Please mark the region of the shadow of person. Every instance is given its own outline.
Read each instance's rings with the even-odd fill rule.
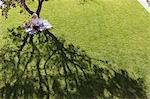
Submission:
[[[9,36],[6,36],[13,41],[8,44],[4,45],[4,47],[0,49],[0,59],[1,81],[0,94],[2,98],[18,98],[16,97],[23,98],[45,98],[49,99],[50,97],[55,98],[84,98],[88,99],[101,97],[104,98],[147,98],[145,90],[145,86],[142,80],[133,78],[129,75],[127,71],[120,69],[116,70],[108,66],[104,67],[100,65],[95,65],[95,62],[93,62],[93,59],[88,56],[85,51],[83,51],[76,47],[72,44],[65,44],[64,40],[58,39],[57,37],[47,30],[43,31],[43,32],[32,35],[26,33],[19,27],[17,28],[8,29]],[[101,61],[100,62],[107,65],[109,63],[106,61]]]

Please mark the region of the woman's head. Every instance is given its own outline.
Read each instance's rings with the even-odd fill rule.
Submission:
[[[34,14],[33,12],[32,17],[34,19],[38,18],[38,16],[35,12]]]

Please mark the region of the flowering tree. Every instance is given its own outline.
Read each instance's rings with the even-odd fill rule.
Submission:
[[[100,97],[109,98],[113,98],[117,97],[122,98],[147,98],[145,92],[144,85],[141,79],[135,79],[130,77],[127,71],[121,69],[114,70],[111,65],[108,61],[98,60],[91,58],[83,51],[76,47],[72,44],[65,44],[64,40],[59,39],[48,30],[42,31],[44,32],[33,34],[35,35],[30,35],[24,31],[20,26],[15,28],[8,29],[9,36],[8,37],[12,40],[11,44],[4,45],[4,47],[0,49],[0,68],[1,72],[0,79],[1,86],[0,87],[0,93],[1,97],[6,99],[13,98],[19,98],[17,97],[24,98],[45,98],[49,99],[50,97],[55,98],[95,98]],[[38,0],[38,6],[36,11],[31,11],[27,4],[26,4],[25,0],[12,0],[6,1],[2,0],[6,7],[2,8],[3,14],[7,16],[7,13],[12,6],[14,7],[18,4],[26,10],[30,14],[36,13],[39,17],[41,10],[44,0]],[[106,64],[105,68],[101,67]]]
[[[8,11],[12,8],[10,7],[16,7],[18,4],[21,8],[22,6],[28,13],[32,15],[33,13],[37,13],[38,17],[39,16],[41,11],[42,5],[44,1],[48,1],[46,0],[38,0],[38,6],[36,11],[35,12],[30,9],[26,3],[26,0],[12,0],[6,1],[8,0],[2,0],[4,6],[2,8],[2,16],[3,14],[6,18],[7,16]]]

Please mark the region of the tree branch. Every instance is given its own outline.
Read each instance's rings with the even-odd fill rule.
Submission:
[[[36,13],[38,16],[39,18],[41,10],[42,6],[44,0],[38,0],[38,7],[36,11]]]
[[[28,13],[32,15],[34,12],[30,10],[28,6],[26,5],[25,0],[21,0],[21,4]]]

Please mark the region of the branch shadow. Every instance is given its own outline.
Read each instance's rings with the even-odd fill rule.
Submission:
[[[1,63],[0,64],[1,77],[0,93],[1,97],[6,99],[13,98],[35,98],[35,97],[43,99],[45,98],[48,99],[52,97],[60,99],[65,98],[80,98],[93,99],[101,97],[106,98],[142,98],[146,99],[147,98],[145,90],[145,86],[142,79],[138,79],[131,77],[126,70],[120,69],[116,70],[109,66],[101,66],[104,65],[108,65],[107,61],[100,60],[101,65],[96,65],[95,61],[87,55],[85,51],[81,51],[78,47],[77,49],[73,44],[66,45],[64,40],[59,39],[47,30],[41,33],[33,34],[35,35],[30,35],[26,33],[19,27],[17,28],[8,29],[9,34],[8,38],[12,40],[12,43],[4,45],[4,47],[0,49],[0,59]]]

